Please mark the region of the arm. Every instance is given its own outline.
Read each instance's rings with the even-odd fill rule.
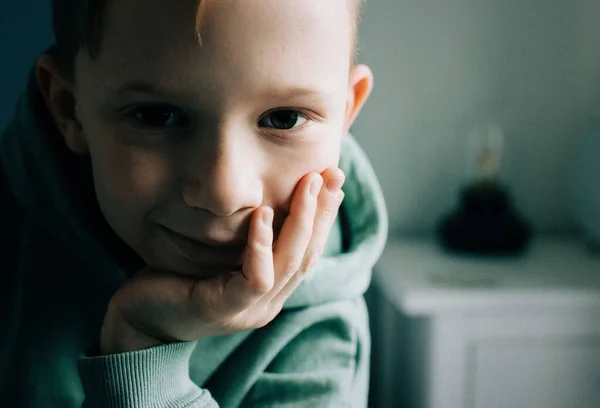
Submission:
[[[179,408],[218,408],[218,404],[212,397],[209,391],[200,388],[189,378],[189,359],[197,342],[181,342],[162,345],[146,349],[124,353],[80,358],[78,362],[79,371],[86,398],[83,404],[83,408],[106,407],[114,408],[129,407],[149,407],[153,406]]]
[[[110,300],[101,331],[99,352],[102,356],[81,359],[79,367],[86,399],[84,406],[135,407],[154,406],[158,407],[217,406],[210,393],[195,386],[189,377],[189,360],[195,340],[239,332],[265,326],[279,313],[284,303],[322,253],[330,229],[342,199],[343,172],[325,170],[325,176],[310,174],[303,178],[296,190],[290,205],[290,213],[284,221],[276,246],[273,245],[273,210],[263,206],[252,214],[248,239],[248,250],[241,270],[221,274],[205,279],[168,272],[154,270],[149,266],[140,271],[119,288]],[[327,188],[322,188],[324,177],[329,181]]]
[[[190,378],[188,374],[192,363],[202,365],[201,361],[190,361],[196,342],[174,343],[126,353],[79,359],[80,373],[87,399],[83,407],[218,407],[211,395],[224,406],[309,408],[346,407],[361,408],[367,405],[370,346],[367,311],[363,298],[286,311],[266,327],[254,332],[236,351],[206,383],[204,379]],[[219,347],[210,342],[201,347]],[[211,392],[197,387],[194,383],[207,387]],[[247,363],[240,366],[241,359]],[[134,386],[143,383],[143,388]]]

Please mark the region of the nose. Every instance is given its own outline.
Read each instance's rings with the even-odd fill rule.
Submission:
[[[258,207],[262,201],[262,184],[260,174],[260,153],[253,142],[252,137],[233,130],[227,131],[223,130],[212,135],[203,135],[197,138],[185,155],[186,177],[183,187],[183,200],[187,206],[209,211],[219,216],[229,216],[243,209]]]

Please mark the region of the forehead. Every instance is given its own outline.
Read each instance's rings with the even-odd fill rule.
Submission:
[[[231,86],[242,86],[247,83],[250,75],[254,81],[266,81],[275,77],[286,77],[301,81],[322,81],[325,87],[332,76],[341,77],[340,70],[348,70],[352,52],[352,14],[347,0],[268,0],[250,1],[228,0],[203,0],[200,18],[201,45],[197,42],[196,33],[197,0],[124,0],[112,2],[106,11],[101,50],[96,67],[110,81],[140,79],[153,80],[159,77],[183,83],[196,82],[200,79],[218,81],[226,78]]]

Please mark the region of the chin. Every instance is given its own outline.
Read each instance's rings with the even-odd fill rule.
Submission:
[[[208,279],[221,274],[234,272],[242,270],[243,265],[226,266],[206,265],[195,263],[188,259],[174,252],[169,251],[164,245],[158,245],[147,249],[143,253],[142,260],[152,269],[175,274],[198,280]],[[278,230],[272,246],[273,249],[277,246]]]
[[[201,280],[208,279],[223,273],[228,273],[242,270],[242,265],[230,266],[225,266],[205,265],[197,264],[187,259],[172,255],[159,259],[153,255],[149,260],[145,260],[151,269],[162,271],[186,277],[197,280]]]

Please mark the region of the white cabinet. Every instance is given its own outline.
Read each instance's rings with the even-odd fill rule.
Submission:
[[[371,407],[444,408],[600,408],[600,257],[589,254],[578,241],[565,238],[538,238],[526,255],[515,258],[478,258],[446,254],[429,239],[397,239],[390,240],[375,270],[373,285],[367,297],[371,311],[373,343],[372,394]]]
[[[481,342],[474,346],[471,357],[474,377],[471,381],[473,388],[472,406],[479,408],[531,407],[557,408],[574,407],[600,407],[600,345],[589,342],[568,341],[562,342],[551,339],[544,341],[527,341],[523,338],[511,343]]]

